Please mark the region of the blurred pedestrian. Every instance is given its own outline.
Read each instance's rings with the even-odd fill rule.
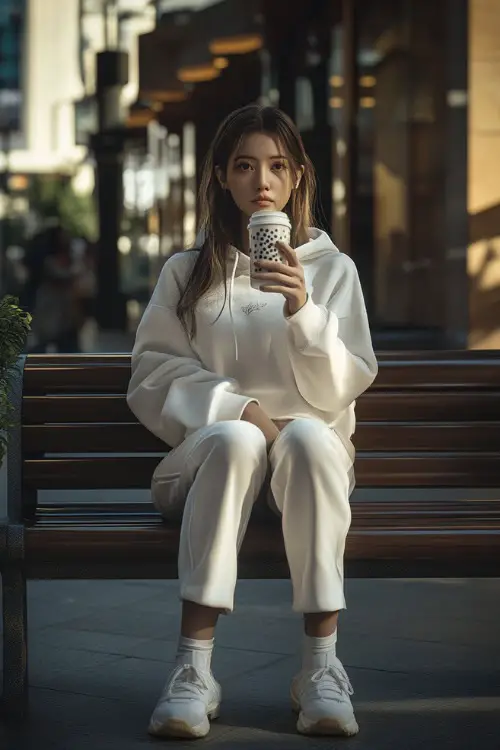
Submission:
[[[32,273],[28,298],[33,306],[33,319],[32,330],[35,342],[29,351],[36,352],[46,352],[49,347],[60,352],[79,352],[79,338],[78,333],[81,322],[80,302],[77,291],[77,281],[82,272],[81,264],[72,257],[70,236],[60,225],[46,230],[33,246],[32,253],[37,252],[36,259],[32,254],[30,266]]]

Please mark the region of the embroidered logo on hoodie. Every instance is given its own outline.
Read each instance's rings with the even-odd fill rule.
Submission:
[[[241,306],[241,310],[248,316],[253,312],[261,309],[267,306],[267,303],[252,303],[246,306],[242,307]]]

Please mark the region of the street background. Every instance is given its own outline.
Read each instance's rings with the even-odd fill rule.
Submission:
[[[194,242],[197,217],[196,196],[202,162],[219,121],[230,111],[251,101],[279,105],[295,119],[319,177],[318,220],[359,268],[376,350],[499,348],[500,341],[500,4],[495,0],[235,0],[0,0],[0,296],[13,293],[34,316],[27,353],[131,352],[136,327],[166,258]],[[346,580],[348,610],[342,617],[337,650],[352,680],[361,732],[348,746],[360,750],[497,750],[500,746],[500,600],[498,579]],[[21,727],[0,726],[0,743],[10,750],[133,750],[159,744],[146,736],[147,721],[175,656],[180,611],[176,581],[31,581],[29,587],[31,719]],[[215,673],[223,685],[223,713],[203,745],[239,750],[337,747],[341,742],[298,737],[288,701],[289,682],[299,663],[301,622],[291,611],[290,581],[244,581],[238,585],[236,614],[221,619],[214,659]],[[119,502],[148,492],[49,492],[50,500]],[[498,490],[455,492],[454,498],[498,497]],[[0,514],[6,511],[6,466],[0,469]],[[426,498],[439,502],[447,493],[426,489]],[[375,499],[391,493],[363,491]],[[421,489],[404,495],[421,499]]]

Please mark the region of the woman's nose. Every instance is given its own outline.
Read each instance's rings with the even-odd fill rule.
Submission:
[[[262,166],[261,168],[257,170],[257,190],[266,190],[270,188],[269,179],[269,172],[266,166]]]

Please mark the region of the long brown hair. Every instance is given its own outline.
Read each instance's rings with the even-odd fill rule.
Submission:
[[[217,284],[223,281],[225,293],[221,314],[227,298],[227,250],[229,244],[238,245],[241,238],[241,213],[230,193],[222,188],[216,173],[217,167],[226,176],[229,159],[245,137],[251,134],[263,132],[275,137],[285,148],[290,158],[294,182],[302,171],[303,176],[297,189],[293,190],[285,210],[291,219],[292,229],[291,243],[294,248],[308,240],[307,229],[314,224],[313,211],[316,189],[316,180],[313,166],[306,152],[299,132],[292,120],[282,111],[275,107],[252,104],[232,112],[220,125],[206,157],[199,192],[200,221],[199,226],[204,240],[192,271],[177,305],[177,314],[190,340],[196,336],[196,306],[201,297]]]

